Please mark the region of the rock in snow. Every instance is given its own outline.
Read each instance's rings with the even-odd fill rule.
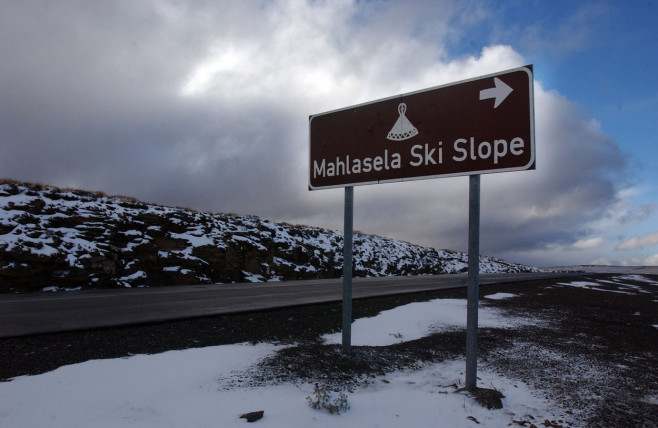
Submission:
[[[343,232],[269,221],[252,216],[204,213],[182,208],[143,203],[133,198],[26,183],[4,180],[0,186],[0,292],[112,287],[123,287],[269,281],[341,277]],[[354,277],[459,273],[467,271],[467,254],[422,247],[383,237],[354,233]],[[538,269],[493,258],[480,257],[481,273],[538,271]]]

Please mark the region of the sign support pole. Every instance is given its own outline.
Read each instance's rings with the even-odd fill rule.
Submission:
[[[480,174],[469,175],[469,223],[468,256],[467,325],[466,350],[466,361],[465,384],[467,390],[472,391],[477,387],[477,364],[478,342],[478,310],[479,288],[479,240],[480,218]]]
[[[352,276],[353,254],[353,203],[354,195],[352,186],[345,187],[344,222],[344,237],[343,260],[343,296],[342,300],[343,304],[342,321],[342,342],[343,354],[348,356],[351,355],[351,334],[352,312]]]

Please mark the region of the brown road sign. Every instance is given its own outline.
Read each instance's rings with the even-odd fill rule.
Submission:
[[[535,157],[534,127],[533,70],[530,65],[523,67],[455,83],[401,95],[311,116],[310,121],[310,188],[315,189],[452,176],[534,169]]]

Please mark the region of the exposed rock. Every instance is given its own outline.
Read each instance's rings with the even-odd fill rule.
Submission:
[[[261,410],[261,411],[252,412],[241,415],[240,418],[246,419],[246,421],[250,423],[255,422],[259,420],[263,417],[264,413],[265,412]]]
[[[124,287],[268,281],[341,277],[342,273],[342,233],[318,228],[277,223],[252,216],[204,213],[181,208],[146,204],[130,198],[23,183],[5,181],[0,187],[0,293],[40,290],[45,287],[76,288]],[[467,271],[467,254],[426,248],[386,238],[354,233],[354,277],[458,273]],[[537,270],[530,267],[490,258],[481,257],[481,272],[515,272]]]

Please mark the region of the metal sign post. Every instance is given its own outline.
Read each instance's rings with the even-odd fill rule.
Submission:
[[[471,175],[469,178],[469,225],[468,248],[468,280],[467,303],[467,325],[466,348],[466,364],[465,385],[467,390],[475,390],[477,383],[478,326],[479,275],[479,239],[480,217],[480,175]]]
[[[342,347],[344,355],[351,355],[351,334],[352,312],[352,284],[353,238],[353,187],[349,186],[345,188],[344,221],[344,237],[343,260],[343,293],[342,332]]]
[[[480,174],[535,169],[533,65],[522,67],[419,91],[407,93],[314,115],[309,117],[309,190],[345,187],[345,219],[343,285],[343,353],[351,354],[353,209],[353,186],[358,185],[469,175],[469,243],[466,387],[472,389],[476,388],[479,270]]]

